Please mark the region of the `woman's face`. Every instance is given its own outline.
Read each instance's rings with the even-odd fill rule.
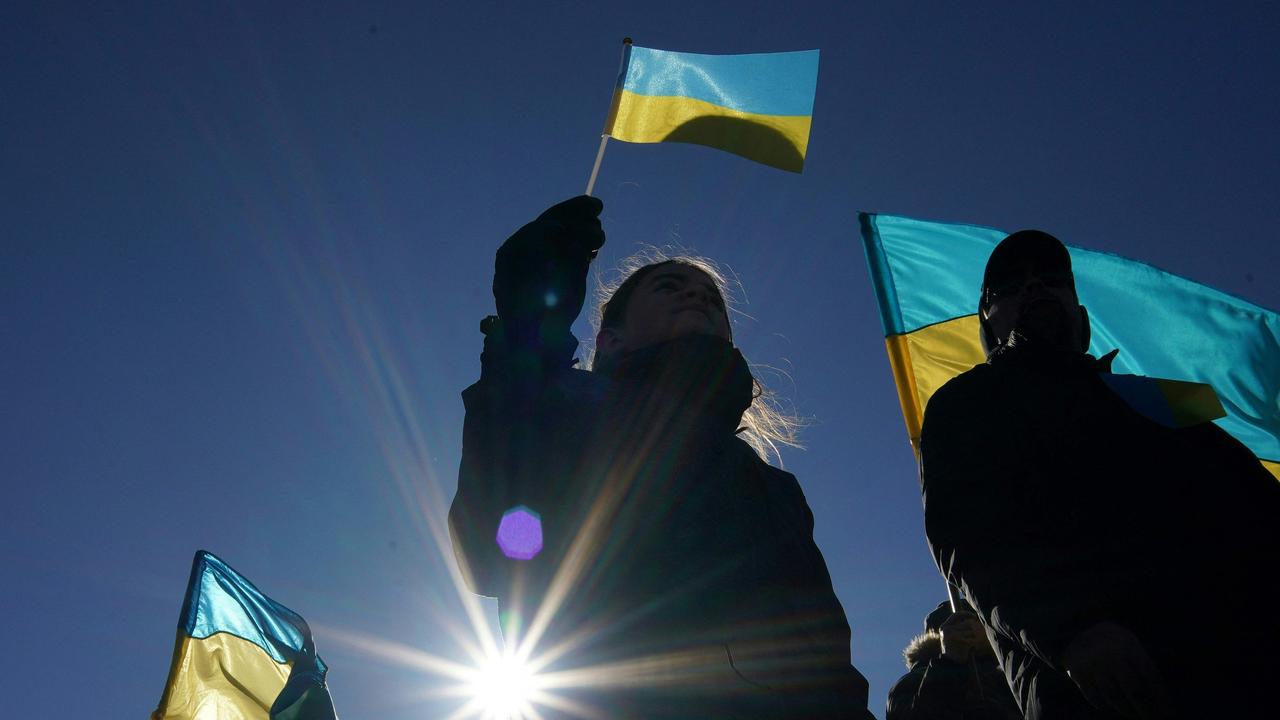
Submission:
[[[604,348],[607,352],[630,351],[686,335],[705,334],[729,340],[730,330],[724,300],[711,277],[697,268],[677,263],[665,263],[657,266],[644,276],[630,297],[621,328],[613,330],[612,347]]]

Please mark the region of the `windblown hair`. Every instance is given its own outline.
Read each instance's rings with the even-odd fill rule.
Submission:
[[[591,319],[593,329],[597,335],[602,328],[619,326],[623,323],[631,296],[645,276],[664,264],[680,264],[697,269],[711,278],[724,301],[727,312],[737,312],[734,307],[735,297],[729,288],[741,286],[735,276],[732,282],[715,262],[707,258],[650,247],[621,261],[610,279],[597,275],[596,290],[597,302]],[[798,436],[805,423],[802,419],[783,407],[775,394],[762,383],[753,371],[754,392],[752,404],[744,413],[738,433],[763,459],[781,464],[780,445],[802,448]],[[588,366],[593,370],[599,370],[593,343],[590,349]]]

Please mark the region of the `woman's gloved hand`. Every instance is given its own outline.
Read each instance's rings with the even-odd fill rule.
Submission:
[[[552,334],[567,333],[569,327],[580,312],[585,300],[587,271],[590,263],[606,239],[598,217],[604,205],[599,199],[584,195],[567,200],[551,207],[506,240],[497,253],[493,289],[496,305],[508,339],[525,346],[541,344]]]

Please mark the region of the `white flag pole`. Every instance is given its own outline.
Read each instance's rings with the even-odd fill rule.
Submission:
[[[598,151],[586,188],[585,193],[588,196],[592,194],[605,151],[607,142],[610,136],[607,134],[602,134]]]
[[[621,97],[622,85],[627,69],[629,57],[629,52],[632,42],[630,36],[623,39],[623,50],[618,84],[615,89],[598,150],[587,184],[585,194],[590,196],[593,192],[608,140],[611,135]]]

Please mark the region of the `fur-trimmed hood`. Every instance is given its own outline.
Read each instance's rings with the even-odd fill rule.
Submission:
[[[942,641],[941,634],[935,630],[929,630],[912,639],[903,652],[903,657],[908,670],[919,664],[928,662],[942,655]]]

